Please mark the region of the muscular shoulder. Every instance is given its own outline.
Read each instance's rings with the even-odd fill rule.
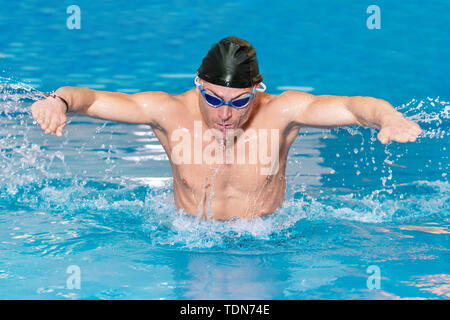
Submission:
[[[183,107],[190,109],[197,105],[197,96],[194,88],[185,92],[181,94],[172,96],[172,97],[178,104],[183,105]]]
[[[298,108],[303,106],[307,106],[309,104],[313,101],[315,96],[311,94],[305,92],[295,91],[286,91],[281,94],[276,97],[278,97],[276,102],[281,106],[284,106],[288,108]]]
[[[168,93],[161,91],[152,91],[150,92],[145,92],[137,93],[132,95],[133,99],[141,106],[145,108],[154,108],[159,106],[163,108],[166,108],[176,104],[177,101],[174,96],[173,96]]]
[[[172,95],[168,93],[160,91],[155,91],[151,92],[142,92],[133,95],[133,99],[144,113],[149,124],[160,127],[164,127],[171,121],[175,121],[177,116],[178,115],[184,113],[180,111],[187,107],[180,96],[181,95]]]
[[[311,94],[303,92],[297,91],[286,91],[278,95],[267,95],[261,100],[262,104],[266,106],[267,112],[272,113],[276,113],[278,117],[282,117],[288,122],[294,120],[301,111],[313,101],[315,96]]]

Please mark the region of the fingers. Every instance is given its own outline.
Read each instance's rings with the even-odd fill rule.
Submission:
[[[417,137],[421,132],[422,134],[422,130],[419,125],[416,124],[410,128],[409,131],[411,134],[415,134]]]
[[[59,137],[63,136],[62,135],[62,132],[64,129],[66,125],[66,122],[63,123],[63,124],[56,128],[55,134]]]
[[[411,142],[415,142],[418,136],[422,131],[422,130],[418,125],[414,123],[413,125],[407,128],[391,128],[393,127],[383,129],[378,133],[377,138],[382,144],[386,144],[390,141],[394,141],[402,143]]]
[[[50,115],[51,119],[47,128],[46,133],[55,133],[57,127],[60,125],[59,118],[56,118],[58,117],[54,115]]]
[[[33,118],[40,124],[41,128],[47,135],[52,133],[58,136],[62,136],[62,132],[65,127],[67,118],[65,114],[60,111],[60,108],[52,108],[52,102],[50,101],[42,100],[35,103],[31,106],[31,110]]]
[[[385,133],[386,132],[382,130],[382,131],[379,132],[377,136],[378,140],[383,144],[387,144],[389,141],[389,139]]]
[[[47,131],[51,122],[51,114],[48,113],[50,112],[45,112],[44,119],[42,123],[41,128],[42,126],[44,131],[45,129],[46,133],[50,133]]]
[[[36,120],[37,120],[41,127],[45,132],[47,134],[51,134],[51,133],[55,134],[59,133],[58,137],[62,135],[62,130],[64,129],[66,121],[66,117],[64,116],[55,115],[51,113],[47,112],[38,115]]]
[[[52,133],[58,136],[62,136],[62,132],[65,127],[66,123],[66,117],[63,117],[53,116],[46,130],[45,131],[48,135],[48,133]]]
[[[406,142],[415,142],[418,136],[422,131],[422,130],[419,125],[415,124],[417,123],[412,123],[412,125],[406,130],[405,130],[403,134],[404,134]]]
[[[409,137],[408,141],[411,142],[415,142],[417,138],[417,137],[422,131],[419,126],[413,126],[415,127],[411,127],[408,131]]]

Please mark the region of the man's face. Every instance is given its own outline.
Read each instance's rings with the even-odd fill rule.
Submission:
[[[223,105],[216,108],[211,106],[206,102],[199,89],[198,86],[196,90],[197,92],[199,101],[199,105],[201,113],[205,122],[209,128],[214,128],[224,132],[228,129],[237,129],[242,128],[249,118],[252,110],[255,104],[256,97],[254,97],[246,107],[240,109],[227,105]],[[209,91],[216,96],[221,98],[227,102],[245,93],[252,93],[253,88],[232,88],[213,84],[202,80],[203,86],[204,89]]]

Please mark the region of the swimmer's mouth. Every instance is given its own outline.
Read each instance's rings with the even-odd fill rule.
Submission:
[[[221,124],[217,123],[216,126],[217,124],[218,128],[222,130],[229,129],[233,128],[233,125],[231,124]]]

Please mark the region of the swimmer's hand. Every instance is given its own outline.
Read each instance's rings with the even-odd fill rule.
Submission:
[[[66,105],[60,98],[48,96],[46,99],[37,101],[31,105],[31,110],[33,118],[39,123],[42,129],[47,134],[53,133],[57,136],[62,136],[62,132],[66,125],[67,120],[66,111]]]
[[[381,127],[377,137],[382,144],[386,144],[391,141],[394,141],[403,143],[408,142],[415,142],[417,137],[422,131],[420,127],[417,123],[406,119],[401,115],[397,114],[389,114],[383,117],[380,123]]]

